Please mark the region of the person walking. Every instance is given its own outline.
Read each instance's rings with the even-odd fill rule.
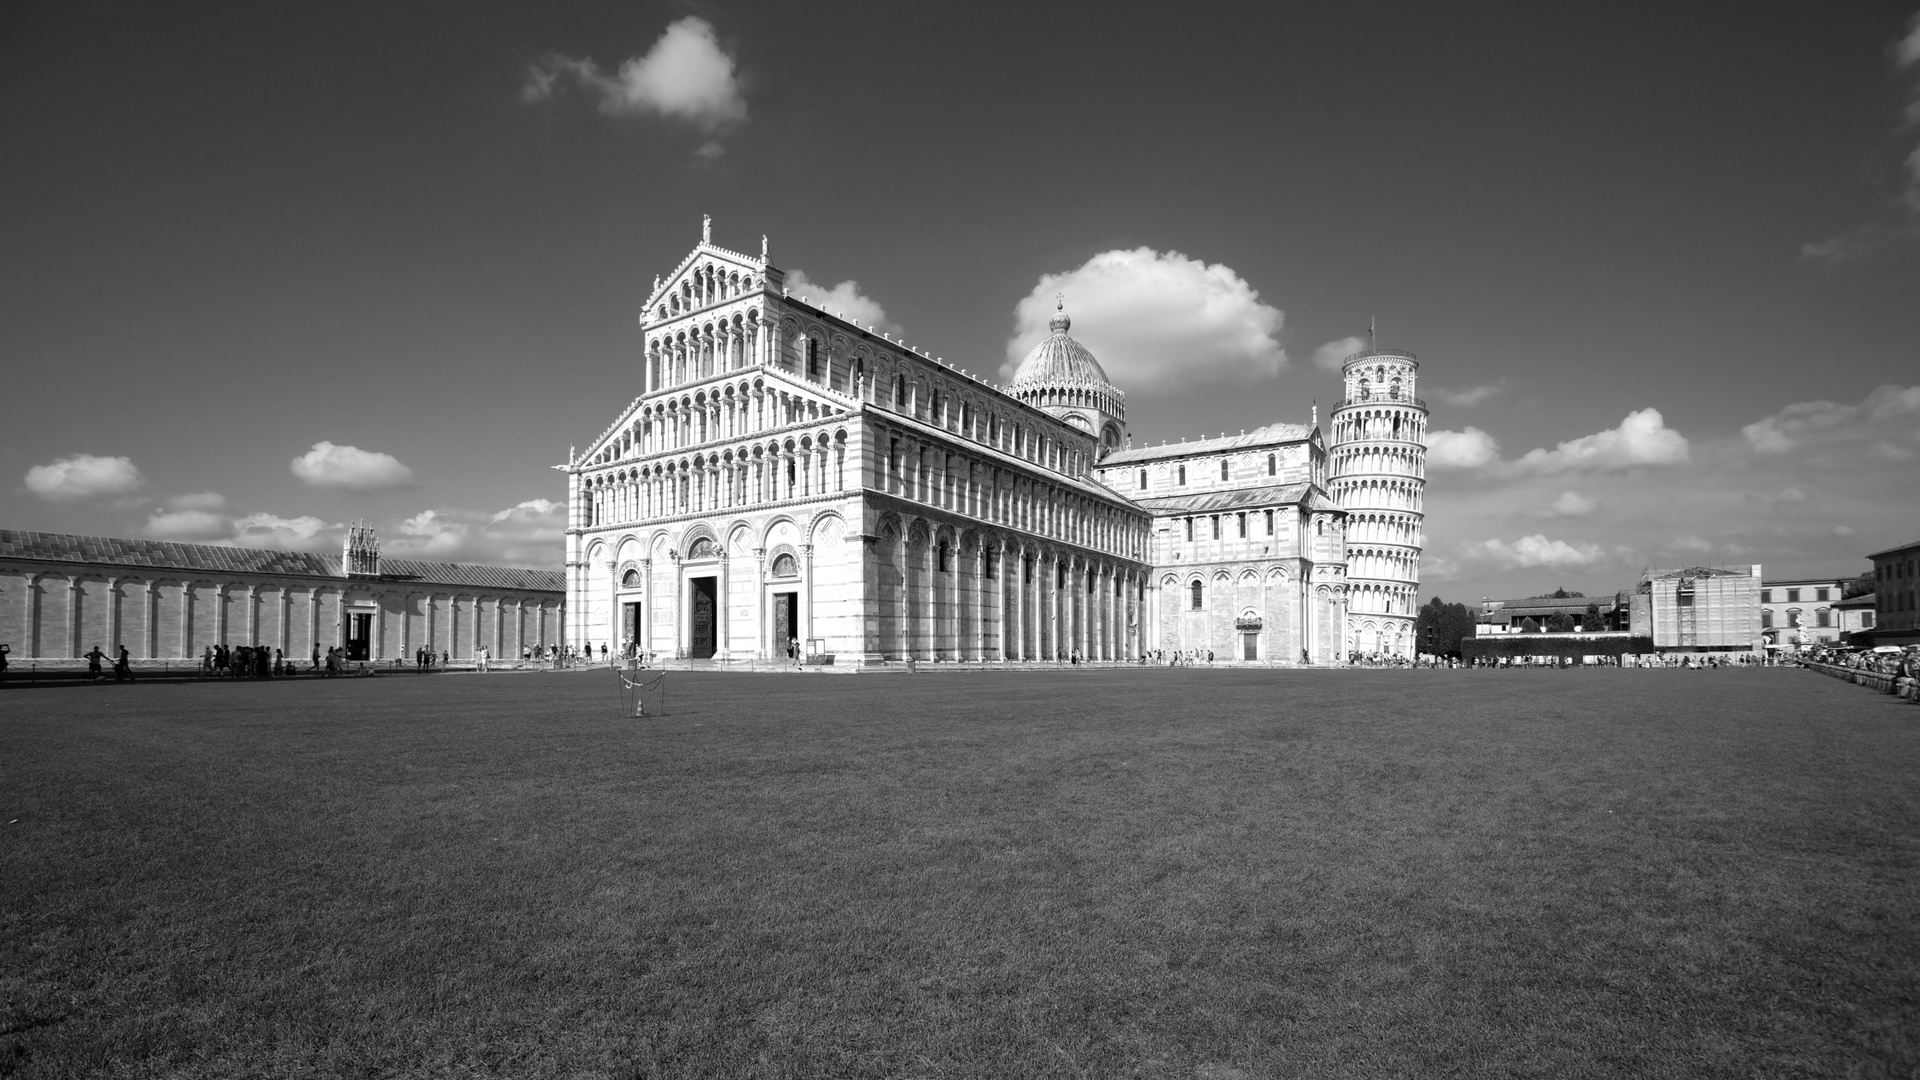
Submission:
[[[118,654],[114,667],[116,681],[132,681],[134,677],[130,665],[130,655],[127,647],[123,644],[119,647]]]
[[[0,684],[4,684],[6,680],[8,665],[9,667],[8,656],[11,650],[9,643],[0,642]]]

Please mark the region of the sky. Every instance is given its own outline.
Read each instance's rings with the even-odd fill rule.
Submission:
[[[1769,577],[1859,573],[1865,553],[1920,538],[1920,12],[1907,4],[1183,5],[1177,17],[1110,5],[771,3],[9,5],[0,9],[0,528],[336,550],[345,522],[372,520],[391,556],[558,566],[568,448],[592,440],[642,388],[638,311],[653,283],[691,251],[706,213],[721,246],[770,253],[806,294],[973,372],[1004,379],[1064,292],[1074,330],[1124,391],[1135,445],[1305,420],[1341,397],[1337,363],[1376,320],[1379,344],[1415,351],[1432,414],[1423,592],[1450,600],[1625,588],[1648,566],[1762,563]]]

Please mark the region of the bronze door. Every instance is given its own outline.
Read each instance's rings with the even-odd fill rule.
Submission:
[[[691,643],[690,656],[694,658],[712,658],[716,651],[716,585],[717,579],[713,577],[691,578]]]

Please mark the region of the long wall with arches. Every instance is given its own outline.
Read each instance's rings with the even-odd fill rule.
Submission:
[[[493,658],[519,657],[523,651],[560,643],[564,613],[561,574],[502,567],[386,560],[373,573],[349,575],[336,555],[0,530],[0,640],[10,645],[12,661],[78,659],[97,646],[111,657],[123,646],[134,661],[190,662],[212,646],[266,646],[306,665],[316,649],[348,648],[357,661],[404,660],[423,647],[465,661],[485,647]]]

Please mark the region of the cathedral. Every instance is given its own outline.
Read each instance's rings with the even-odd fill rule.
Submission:
[[[1330,442],[1315,421],[1148,448],[1130,445],[1123,393],[1071,331],[1063,305],[1009,384],[997,385],[790,294],[763,241],[758,258],[712,244],[709,224],[700,243],[656,286],[644,305],[641,391],[584,450],[570,453],[566,564],[568,641],[673,657],[868,665],[899,661],[1129,660],[1176,651],[1231,662],[1337,664],[1357,653],[1411,656],[1421,548],[1425,407],[1415,395],[1418,362],[1410,352],[1368,349],[1345,361],[1345,398],[1329,413]]]

